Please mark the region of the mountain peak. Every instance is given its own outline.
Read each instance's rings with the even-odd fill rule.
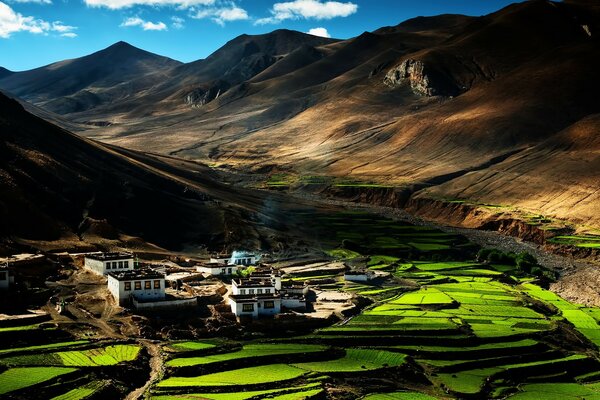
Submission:
[[[1,67],[0,68],[0,79],[12,74],[13,74],[13,72],[5,68]]]

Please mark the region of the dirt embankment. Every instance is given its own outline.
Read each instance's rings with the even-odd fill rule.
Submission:
[[[538,245],[544,250],[554,254],[573,259],[583,259],[595,262],[600,262],[600,250],[591,248],[585,248],[556,244],[548,240],[556,236],[572,234],[575,230],[566,225],[562,228],[547,229],[543,226],[526,220],[520,215],[505,208],[491,205],[478,205],[457,201],[435,199],[414,195],[411,188],[371,187],[330,187],[321,190],[319,195],[351,202],[383,207],[397,208],[425,220],[447,226],[496,232]]]

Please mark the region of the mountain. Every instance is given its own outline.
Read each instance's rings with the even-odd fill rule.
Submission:
[[[14,73],[0,80],[0,89],[8,91],[36,105],[45,107],[47,110],[61,114],[65,114],[89,109],[108,102],[121,101],[138,93],[164,78],[164,73],[182,63],[137,48],[125,42],[119,42],[114,45],[85,57],[58,62],[47,66],[28,71]]]
[[[405,205],[411,198],[418,201],[448,199],[500,205],[600,228],[600,218],[594,204],[600,180],[582,172],[593,160],[595,144],[593,140],[600,104],[596,100],[600,89],[599,8],[596,2],[579,0],[556,2],[534,0],[515,4],[481,18],[452,15],[417,18],[342,41],[309,42],[303,34],[280,30],[268,35],[237,37],[205,60],[172,68],[164,82],[136,96],[67,116],[73,122],[100,124],[82,134],[131,149],[142,150],[254,172],[282,172],[299,177],[317,175],[346,181],[368,183],[372,191],[380,187],[385,204]],[[363,187],[345,189],[353,195]]]
[[[5,68],[1,67],[0,68],[0,79],[1,79],[12,74],[13,74],[13,72]]]

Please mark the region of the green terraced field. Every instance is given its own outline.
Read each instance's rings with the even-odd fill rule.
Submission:
[[[61,395],[55,397],[50,400],[83,400],[88,398],[95,394],[101,390],[105,387],[106,383],[102,381],[95,381],[80,387],[72,390]]]
[[[415,392],[396,392],[392,393],[381,393],[371,394],[366,396],[361,399],[363,400],[436,400],[436,398],[428,395]]]
[[[510,399],[517,400],[537,400],[541,399],[556,400],[578,400],[587,399],[589,400],[600,399],[600,388],[598,384],[592,385],[585,385],[574,383],[546,383],[542,384],[533,384],[525,385],[519,388],[520,392],[511,396]]]
[[[3,355],[18,352],[31,352],[41,350],[48,350],[60,348],[65,347],[72,347],[74,346],[87,344],[90,342],[86,340],[79,340],[81,341],[76,341],[57,343],[51,344],[22,347],[18,348],[4,349],[0,350],[0,355]]]
[[[76,371],[76,369],[72,368],[44,367],[32,367],[28,368],[13,368],[0,373],[0,396],[14,391],[32,386],[58,377]]]
[[[181,367],[219,363],[209,368],[198,367],[199,376],[182,376],[196,373],[196,369],[173,368],[167,370],[165,378],[152,388],[160,399],[208,398],[218,400],[258,398],[296,399],[323,390],[320,386],[293,393],[287,392],[291,385],[298,387],[314,379],[325,379],[327,389],[348,385],[360,389],[347,398],[360,398],[363,377],[372,380],[395,373],[394,367],[406,367],[406,371],[424,371],[417,385],[402,381],[396,389],[388,387],[387,391],[421,388],[427,395],[407,391],[371,394],[363,397],[369,400],[450,398],[455,397],[500,398],[538,395],[536,399],[553,398],[596,398],[594,382],[600,381],[599,354],[593,343],[600,344],[600,309],[582,307],[568,302],[536,285],[536,278],[511,265],[484,264],[472,261],[476,256],[452,259],[453,255],[443,249],[471,249],[465,239],[425,226],[413,226],[358,211],[315,216],[307,221],[307,227],[324,239],[324,247],[336,258],[349,259],[348,263],[390,271],[394,278],[376,286],[341,282],[327,286],[327,290],[341,290],[370,298],[372,302],[357,316],[303,337],[278,339],[287,345],[307,344],[332,346],[331,350],[316,357],[324,348],[315,351],[315,360],[307,361],[312,354],[304,352],[302,361],[291,361],[296,353],[276,343],[241,343],[243,350],[200,357],[175,357],[168,366]],[[254,367],[242,368],[237,364],[224,362],[250,359]],[[290,354],[285,360],[272,365],[273,359],[263,357]],[[559,349],[562,342],[569,351]]]
[[[209,349],[217,347],[215,345],[210,343],[200,342],[186,341],[188,342],[181,342],[171,343],[170,347],[178,351],[193,351]]]
[[[295,398],[303,398],[303,396],[314,395],[321,391],[321,383],[313,383],[302,386],[287,387],[276,389],[257,391],[242,391],[234,392],[212,393],[193,393],[181,395],[159,395],[151,397],[154,400],[191,400],[195,399],[210,400],[244,400],[254,398],[267,398],[271,399],[281,393],[291,394],[297,396],[301,396]]]
[[[293,364],[293,366],[310,371],[322,373],[331,373],[356,372],[369,370],[373,370],[390,367],[396,367],[404,364],[406,356],[402,354],[380,350],[362,349],[347,349],[344,357],[336,360],[310,363]]]
[[[217,386],[240,386],[279,382],[294,379],[303,376],[308,371],[284,364],[273,364],[255,367],[245,368],[210,374],[194,377],[171,377],[158,383],[157,387],[162,388],[194,387]]]
[[[327,349],[327,347],[318,345],[290,344],[250,344],[244,346],[242,350],[229,353],[224,353],[201,357],[176,358],[167,362],[166,365],[172,367],[182,367],[228,361],[247,358],[262,357],[293,354],[321,352]]]
[[[454,301],[451,297],[440,291],[436,289],[425,288],[415,292],[410,292],[403,295],[399,298],[390,302],[391,304],[414,305],[421,305],[444,304],[450,304]]]
[[[108,366],[135,360],[139,354],[140,346],[136,345],[115,345],[101,348],[77,351],[66,351],[51,353],[44,353],[33,355],[25,355],[0,359],[0,364],[12,366],[52,366],[85,367]]]

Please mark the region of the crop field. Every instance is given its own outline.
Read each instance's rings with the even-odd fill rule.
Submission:
[[[234,360],[238,360],[259,357],[277,356],[307,353],[321,352],[327,349],[327,347],[318,345],[296,344],[248,344],[238,351],[205,356],[201,357],[193,357],[175,358],[165,364],[170,367],[184,367],[204,364],[208,364]]]
[[[406,356],[403,354],[380,350],[364,349],[347,349],[345,357],[334,360],[310,363],[293,364],[295,367],[313,372],[326,373],[344,373],[379,369],[383,368],[400,366],[404,364]]]
[[[436,400],[436,398],[428,395],[416,392],[410,392],[406,391],[404,392],[382,393],[377,393],[368,395],[363,397],[362,400]]]
[[[211,349],[216,347],[216,345],[211,343],[199,342],[188,341],[186,342],[179,342],[171,343],[169,347],[173,350],[181,352],[202,350]]]
[[[305,375],[307,371],[299,368],[284,364],[273,364],[255,367],[236,369],[223,372],[214,373],[203,375],[196,377],[171,377],[158,383],[157,387],[162,388],[200,387],[207,386],[241,386],[262,384],[295,379]]]
[[[0,373],[0,395],[4,395],[11,392],[48,381],[63,375],[77,371],[73,368],[45,367],[26,367],[24,368],[13,368]]]
[[[586,248],[600,249],[600,235],[565,235],[563,236],[557,236],[547,240],[551,243]]]
[[[189,393],[178,395],[157,395],[152,397],[153,400],[175,400],[179,399],[190,400],[198,399],[207,400],[242,400],[258,398],[281,398],[276,396],[291,396],[290,399],[303,399],[307,397],[313,396],[323,391],[321,383],[310,383],[305,385],[279,388],[277,389],[263,390],[209,393]]]
[[[85,345],[90,342],[86,340],[80,340],[78,341],[64,342],[52,344],[40,345],[24,347],[17,348],[5,349],[0,350],[0,356],[10,354],[10,353],[33,352],[43,350],[48,350],[66,347],[73,347],[79,345]]]
[[[86,367],[94,368],[108,366],[114,366],[118,368],[125,368],[138,358],[141,347],[137,345],[97,343],[95,348],[92,342],[85,340],[61,342],[5,349],[0,354],[0,365],[4,370],[0,374],[0,395],[18,393],[17,398],[40,398],[38,393],[44,393],[45,388],[51,388],[53,395],[45,397],[60,400],[82,400],[92,396],[103,389],[107,385],[106,381],[97,379],[94,374],[84,371],[92,371]],[[66,384],[67,390],[62,393],[58,389],[62,384]]]
[[[61,395],[55,397],[50,400],[83,400],[89,398],[94,395],[100,391],[106,386],[106,382],[102,381],[92,381],[92,382],[77,388],[71,390]]]
[[[128,362],[136,359],[140,350],[140,346],[136,345],[114,345],[101,348],[77,351],[78,350],[49,353],[44,353],[32,355],[27,355],[15,357],[9,357],[0,359],[0,364],[11,366],[24,366],[28,365],[43,366],[91,367],[116,365],[122,362]]]

